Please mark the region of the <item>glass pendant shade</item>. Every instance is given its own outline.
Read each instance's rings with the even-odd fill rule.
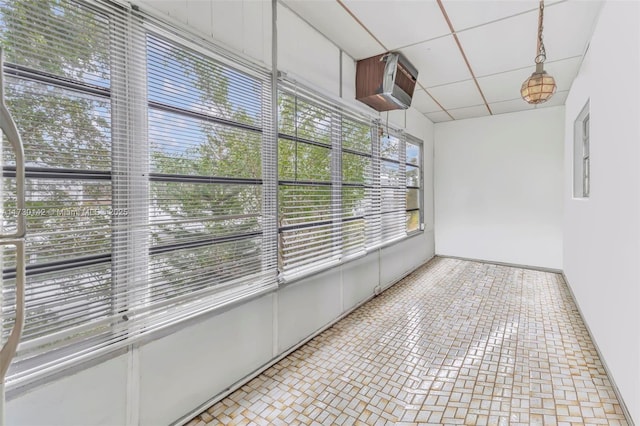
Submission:
[[[522,84],[521,93],[522,98],[527,102],[531,104],[537,104],[545,102],[552,97],[556,90],[556,84],[554,78],[546,73],[543,68],[543,64],[539,62],[536,66],[536,71]]]

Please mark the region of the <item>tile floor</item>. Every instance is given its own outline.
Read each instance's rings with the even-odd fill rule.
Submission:
[[[544,425],[627,424],[619,403],[562,277],[556,274],[447,258],[436,258],[372,300],[229,396],[192,420],[189,425],[380,425],[440,424],[492,425]]]

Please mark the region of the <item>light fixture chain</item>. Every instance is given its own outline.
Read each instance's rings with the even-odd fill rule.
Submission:
[[[538,31],[537,55],[535,59],[535,63],[543,63],[546,59],[546,51],[543,40],[543,29],[544,7],[544,0],[540,0],[539,12]]]

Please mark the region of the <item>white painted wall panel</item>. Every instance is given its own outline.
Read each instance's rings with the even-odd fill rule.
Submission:
[[[122,425],[126,424],[127,382],[127,356],[123,355],[43,386],[6,403],[6,425],[14,425],[82,426],[101,425]]]
[[[345,264],[342,268],[343,296],[343,312],[352,308],[368,298],[373,294],[375,289],[379,284],[379,271],[378,252],[371,253],[361,259]]]
[[[558,269],[562,269],[562,198],[563,164],[564,107],[554,107],[530,111],[435,124],[435,206],[436,252],[440,254]]]
[[[288,349],[319,329],[326,325],[339,316],[342,312],[341,292],[342,288],[340,268],[335,268],[328,271],[291,284],[278,291],[278,347],[280,352]]]
[[[165,337],[140,347],[140,424],[147,425],[166,424],[181,417],[268,361],[272,356],[273,329],[272,325],[273,311],[272,295],[267,295],[217,315]]]
[[[356,68],[356,61],[344,52],[342,54],[342,99],[362,108],[365,105],[355,100],[355,90]]]
[[[638,122],[640,115],[640,32],[638,24],[640,17],[640,5],[636,2],[605,2],[586,58],[567,98],[566,107],[564,206],[564,271],[587,324],[590,329],[607,365],[636,424],[640,422],[640,270],[640,128]],[[590,103],[591,193],[589,199],[572,199],[573,123],[588,99]],[[616,70],[615,78],[611,78],[611,70]]]
[[[189,31],[211,40],[231,50],[244,55],[266,66],[271,66],[271,3],[266,0],[150,0],[133,0],[144,9],[166,16],[178,23],[188,27]]]
[[[304,22],[290,10],[282,5],[278,5],[278,68],[288,73],[295,78],[314,86],[333,96],[339,96],[340,84],[340,50],[326,38]]]

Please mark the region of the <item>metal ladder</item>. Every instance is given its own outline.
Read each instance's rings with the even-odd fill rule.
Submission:
[[[0,46],[0,127],[15,153],[16,167],[16,221],[16,232],[9,234],[0,233],[0,246],[12,246],[16,247],[15,320],[13,327],[4,345],[0,351],[0,426],[5,426],[5,377],[18,346],[25,320],[25,244],[24,239],[26,232],[26,218],[24,214],[25,204],[25,171],[24,148],[16,125],[5,103],[4,90],[4,55]],[[2,295],[0,291],[0,308],[2,305]],[[2,151],[0,144],[0,163],[2,163],[1,155]]]

